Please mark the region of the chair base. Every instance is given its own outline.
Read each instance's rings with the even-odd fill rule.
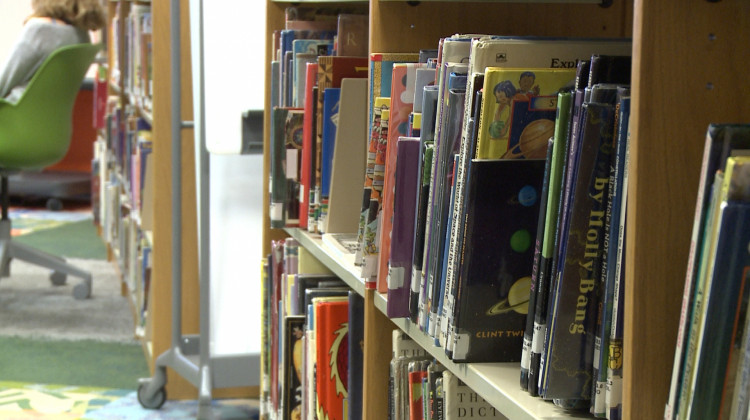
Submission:
[[[13,259],[19,259],[35,265],[47,268],[53,270],[50,276],[50,280],[53,285],[62,285],[66,283],[66,278],[68,275],[81,278],[82,282],[74,286],[73,291],[73,295],[75,299],[85,299],[91,297],[92,283],[92,277],[91,273],[76,267],[66,262],[64,258],[47,253],[18,242],[11,239],[10,228],[10,219],[0,220],[0,277],[8,277],[10,274],[10,264]]]

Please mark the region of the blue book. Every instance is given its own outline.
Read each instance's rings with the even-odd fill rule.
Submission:
[[[323,111],[322,143],[321,160],[321,196],[325,198],[329,197],[330,193],[330,186],[336,134],[338,125],[338,121],[340,94],[340,88],[328,88],[324,90]]]

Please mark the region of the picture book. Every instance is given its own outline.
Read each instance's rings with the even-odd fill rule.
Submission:
[[[369,58],[369,78],[370,84],[368,106],[368,124],[373,125],[375,99],[379,97],[390,97],[391,91],[392,71],[394,63],[418,62],[419,57],[419,53],[370,53]]]
[[[408,380],[409,420],[420,420],[424,419],[424,415],[423,406],[424,396],[422,384],[427,375],[427,361],[413,361],[409,363]]]
[[[313,156],[315,156],[315,142],[317,102],[317,92],[314,87],[317,83],[317,62],[307,64],[305,70],[305,95],[303,125],[303,136],[302,159],[300,170],[300,205],[299,209],[300,215],[300,228],[304,229],[308,228],[308,214],[312,200],[311,193],[314,189],[314,177],[315,169]]]
[[[691,404],[687,413],[690,418],[719,418],[723,398],[728,398],[724,393],[732,390],[725,390],[725,381],[728,375],[734,375],[729,370],[729,358],[735,345],[734,334],[738,327],[739,317],[744,316],[747,306],[750,287],[750,252],[747,248],[750,244],[750,202],[726,201],[720,205],[715,243],[716,250],[714,259],[710,264],[707,282],[707,291],[702,315],[705,328],[699,339],[700,343],[695,362],[693,387],[691,391]],[[729,176],[729,163],[726,176]]]
[[[557,95],[560,90],[573,85],[576,72],[572,69],[546,69],[542,68],[510,69],[490,67],[485,70],[483,103],[479,126],[476,156],[481,159],[502,158],[543,158],[546,154],[546,142],[554,133],[554,123]]]
[[[294,274],[294,286],[291,291],[291,300],[292,302],[290,315],[307,315],[307,309],[305,306],[305,296],[308,289],[323,287],[343,287],[347,285],[340,279],[334,275],[328,274],[303,274]]]
[[[347,388],[348,368],[347,352],[348,338],[348,297],[341,298],[313,299],[313,306],[315,313],[316,367],[317,418],[326,418],[331,420],[344,418],[344,401],[348,396]]]
[[[293,65],[292,70],[292,106],[299,107],[304,107],[304,92],[302,83],[304,83],[305,69],[307,63],[317,62],[317,56],[324,55],[331,55],[334,43],[332,39],[296,39],[292,41]]]
[[[665,418],[672,418],[676,411],[677,399],[681,391],[680,386],[682,379],[684,356],[688,334],[688,322],[692,305],[698,266],[697,262],[699,245],[703,243],[707,209],[710,196],[711,181],[717,170],[723,170],[727,158],[733,151],[746,149],[750,149],[750,125],[744,124],[710,124],[707,130],[696,201],[695,212],[688,256],[688,263],[679,323],[669,397],[665,411]]]
[[[384,184],[387,137],[390,115],[390,110],[383,108],[381,112],[379,127],[373,132],[373,136],[378,135],[370,143],[375,145],[372,186],[366,222],[364,229],[362,252],[362,267],[361,276],[365,281],[366,288],[376,288],[380,236],[380,219],[384,193],[383,188]]]
[[[577,164],[568,163],[568,171],[576,182],[563,188],[570,189],[567,221],[562,231],[563,241],[559,249],[559,261],[556,290],[550,304],[553,309],[547,332],[547,346],[543,395],[547,398],[575,400],[590,400],[591,395],[593,356],[597,304],[597,285],[601,268],[603,229],[612,148],[611,141],[614,130],[613,105],[593,102],[584,104],[585,111],[580,140],[571,138],[571,142],[579,141]]]
[[[414,234],[414,240],[412,262],[411,286],[409,307],[411,321],[417,323],[419,295],[422,289],[422,278],[421,274],[423,262],[426,218],[432,163],[435,120],[438,92],[438,86],[426,86],[423,90],[423,122],[420,134],[420,159],[418,163],[418,172],[419,185],[417,193],[417,207],[415,211]]]
[[[271,226],[278,228],[290,225],[296,225],[299,219],[298,188],[300,153],[302,146],[302,130],[304,113],[302,109],[276,108],[273,112],[272,160],[271,169]]]
[[[380,187],[375,187],[375,169],[381,135],[384,129],[382,125],[382,113],[390,108],[390,98],[385,98],[381,97],[376,99],[374,110],[374,117],[369,127],[366,165],[363,198],[358,227],[358,241],[360,245],[355,256],[355,264],[362,266],[362,260],[365,228],[370,221],[369,209],[371,205],[371,200],[377,202],[380,192]]]
[[[336,132],[339,124],[340,96],[341,92],[340,88],[327,88],[324,92],[322,127],[321,170],[321,197],[328,198],[330,194],[330,187],[333,158],[333,154],[335,146]]]
[[[342,78],[348,78],[367,77],[367,58],[363,57],[321,56],[318,59],[318,76],[317,80],[318,94],[317,103],[318,107],[318,111],[316,115],[316,146],[315,163],[316,167],[315,178],[315,182],[316,188],[321,188],[322,170],[321,162],[322,156],[323,103],[325,90],[330,87],[335,88],[340,88]]]
[[[520,361],[522,343],[528,303],[533,255],[533,243],[539,210],[539,199],[545,162],[541,160],[475,160],[471,162],[469,177],[471,182],[467,191],[467,213],[464,245],[461,256],[459,281],[454,321],[456,325],[452,358],[457,362],[503,362]]]
[[[379,218],[381,224],[380,228],[383,233],[380,237],[379,252],[377,272],[378,281],[377,286],[379,293],[387,292],[388,262],[390,257],[391,235],[394,198],[393,194],[395,177],[397,141],[399,137],[407,135],[409,116],[413,109],[416,81],[416,72],[418,68],[423,67],[424,63],[395,63],[392,69],[392,74],[388,130],[386,141],[384,160],[383,189],[383,198],[381,210],[382,214]]]
[[[404,317],[409,317],[409,299],[411,287],[411,274],[415,213],[417,196],[420,142],[418,138],[400,137],[397,144],[397,164],[394,179],[394,194],[393,227],[391,233],[391,243],[387,277],[387,308],[386,315],[391,318]]]
[[[342,78],[338,126],[334,146],[328,207],[328,215],[323,230],[328,233],[347,233],[356,234],[358,228],[359,214],[361,210],[361,195],[366,171],[367,149],[366,102],[367,94],[367,80],[363,78]]]

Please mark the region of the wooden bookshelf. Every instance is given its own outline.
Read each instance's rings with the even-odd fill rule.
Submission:
[[[623,403],[625,419],[661,419],[669,387],[704,140],[708,123],[750,122],[750,79],[740,74],[750,62],[750,10],[746,2],[739,0],[708,1],[704,0],[614,1],[607,6],[575,2],[437,1],[370,0],[369,52],[409,52],[436,47],[438,38],[456,33],[488,33],[510,35],[609,37],[633,37],[630,177],[626,257],[626,283]],[[477,366],[448,364],[445,364],[509,418],[567,418],[564,413],[545,411],[518,393],[518,368],[502,365]],[[367,292],[366,339],[372,340],[394,324],[381,314],[385,302],[379,294]],[[283,26],[283,11],[287,2],[267,0],[267,33],[266,63],[271,61],[270,34]],[[366,393],[365,419],[382,419],[385,405],[379,397]],[[270,240],[292,232],[269,229],[268,218],[264,213],[264,246],[270,246]],[[385,361],[366,357],[365,371],[387,371]],[[308,249],[329,253],[312,238],[299,241]],[[422,333],[396,320],[396,325],[417,338]],[[327,263],[336,262],[325,255],[318,256]],[[271,119],[266,101],[266,121]],[[265,141],[268,146],[269,133],[266,128]]]

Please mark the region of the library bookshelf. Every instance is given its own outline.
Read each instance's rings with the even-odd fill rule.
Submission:
[[[750,79],[742,75],[750,59],[750,5],[740,0],[666,0],[655,2],[639,0],[614,0],[605,4],[550,1],[431,1],[369,0],[369,52],[413,52],[423,48],[435,48],[439,38],[456,33],[592,37],[633,37],[630,179],[626,255],[626,282],[623,402],[625,419],[651,419],[662,418],[669,387],[705,133],[709,123],[747,122],[750,118]],[[446,366],[459,375],[482,396],[510,418],[568,418],[545,403],[527,401],[518,389],[518,367],[503,365],[464,365],[447,362]],[[387,385],[389,355],[379,355],[377,350],[388,343],[394,323],[383,314],[384,298],[373,291],[365,291],[365,398],[363,419],[386,419],[387,396],[382,391]],[[294,230],[270,229],[267,201],[264,205],[264,253],[270,252],[270,240],[293,236],[338,274],[353,281],[349,268],[337,261],[318,239]],[[273,30],[283,28],[286,2],[267,0],[266,62],[271,62]],[[266,78],[266,121],[270,121],[270,79]],[[398,319],[395,324],[413,336],[422,334]],[[343,3],[299,1],[295,4],[338,5]],[[264,134],[267,151],[270,133],[266,126]],[[266,152],[265,173],[270,163]]]
[[[169,122],[171,113],[170,52],[170,2],[158,1],[108,0],[107,5],[111,28],[114,16],[126,16],[134,5],[149,6],[152,17],[152,71],[151,108],[147,110],[136,107],[137,114],[151,120],[153,149],[150,158],[153,164],[151,204],[147,210],[151,228],[148,235],[152,250],[152,267],[150,287],[148,291],[148,310],[143,321],[144,326],[140,337],[152,375],[156,358],[170,348],[172,319],[172,232],[171,131]],[[182,132],[182,208],[183,212],[182,247],[182,335],[199,334],[199,292],[195,171],[192,128],[184,128]],[[180,5],[182,25],[180,29],[182,44],[180,69],[182,73],[182,121],[192,121],[193,117],[190,49],[189,0],[181,0]],[[169,399],[197,399],[198,390],[169,367],[166,388]],[[257,394],[257,390],[250,387],[216,389],[212,394],[218,398],[249,397]],[[119,95],[122,104],[139,104],[143,101],[119,83],[110,83],[110,93]],[[117,61],[111,52],[107,58],[110,75],[115,67],[121,76],[125,70],[123,56],[119,55]],[[123,36],[118,38],[118,45],[114,46],[115,39],[110,32],[108,39],[108,51],[122,53],[126,40]],[[119,30],[121,34],[127,33],[121,19]],[[111,250],[113,257],[119,255],[118,250]],[[116,244],[120,238],[113,238]]]

